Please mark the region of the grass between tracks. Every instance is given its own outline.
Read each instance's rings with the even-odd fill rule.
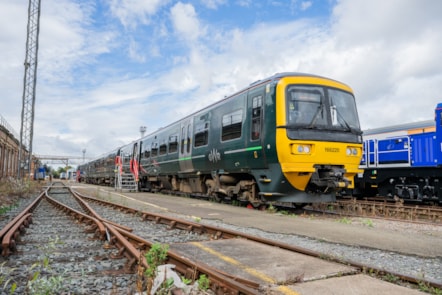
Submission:
[[[9,178],[5,179],[0,179],[0,216],[6,212],[10,211],[18,202],[22,198],[26,198],[31,196],[41,191],[43,183],[35,181],[25,180],[20,180],[13,178]]]

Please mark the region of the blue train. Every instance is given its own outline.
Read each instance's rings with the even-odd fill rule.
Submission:
[[[364,172],[355,177],[355,187],[354,194],[364,196],[373,196],[377,195],[387,198],[395,199],[399,198],[408,202],[412,201],[437,204],[442,202],[442,120],[442,103],[438,103],[435,110],[435,120],[419,122],[367,130],[363,134],[363,154],[360,167]]]

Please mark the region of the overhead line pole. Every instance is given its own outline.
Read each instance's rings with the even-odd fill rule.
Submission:
[[[40,16],[41,0],[29,0],[26,48],[24,82],[22,104],[20,138],[18,169],[18,178],[21,178],[26,172],[29,177],[31,168],[32,154],[33,130],[35,103],[35,99],[37,75],[38,44],[39,32],[39,24]],[[24,151],[28,151],[27,158]]]

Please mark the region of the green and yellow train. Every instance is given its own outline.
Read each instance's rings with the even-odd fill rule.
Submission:
[[[216,200],[234,200],[251,203],[255,206],[271,202],[296,203],[305,203],[333,201],[337,192],[353,188],[355,175],[361,172],[359,168],[362,152],[362,138],[354,95],[350,87],[337,81],[314,75],[299,73],[280,73],[266,79],[257,81],[240,91],[142,138],[115,150],[104,157],[80,166],[81,178],[89,183],[117,185],[121,182],[122,175],[131,175],[137,185],[137,191],[158,191],[163,190],[210,198]]]

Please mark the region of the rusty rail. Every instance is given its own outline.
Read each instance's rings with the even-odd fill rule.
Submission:
[[[405,205],[400,202],[393,203],[378,201],[371,201],[353,199],[349,200],[341,200],[331,203],[315,203],[311,205],[311,209],[327,213],[340,214],[344,214],[348,216],[373,217],[379,217],[397,220],[402,220],[423,222],[442,223],[442,209],[439,207]]]
[[[169,226],[169,230],[170,229],[178,228],[176,229],[186,230],[190,232],[194,232],[200,234],[206,234],[210,235],[212,239],[223,239],[238,238],[238,232],[221,229],[217,227],[202,224],[177,218],[170,217],[165,215],[143,211],[121,205],[98,199],[86,196],[76,191],[72,190],[73,193],[84,199],[118,209],[125,212],[135,214],[139,214],[144,220],[148,221],[152,221],[159,224],[164,224]]]
[[[20,213],[11,221],[4,227],[0,231],[0,236],[1,244],[2,256],[8,256],[12,252],[16,251],[16,241],[19,237],[20,233],[24,233],[26,227],[32,222],[32,213],[44,196],[46,191],[43,191],[37,198]]]
[[[223,290],[223,294],[227,293],[230,294],[237,294],[238,291],[244,294],[260,294],[256,292],[260,285],[255,282],[231,276],[221,272],[201,262],[198,263],[182,256],[173,251],[169,250],[167,254],[167,263],[175,265],[175,269],[189,278],[194,279],[200,274],[206,274],[215,289]],[[132,244],[137,246],[143,253],[147,251],[152,247],[152,243],[144,239],[129,232],[127,232],[122,229],[116,228],[117,231],[128,241]],[[147,265],[143,264],[147,269]]]
[[[82,195],[77,192],[81,197],[98,203],[102,203],[117,208],[124,208],[121,210],[126,210],[135,214],[141,214],[145,220],[148,220],[187,230],[192,230],[196,232],[208,233],[217,238],[241,238],[272,246],[291,251],[311,256],[325,259],[354,266],[362,271],[367,270],[371,272],[380,274],[389,273],[411,283],[424,283],[430,286],[438,288],[442,288],[442,284],[418,278],[403,275],[374,267],[364,265],[353,261],[341,259],[336,259],[335,257],[326,255],[315,251],[268,239],[254,236],[240,232],[208,225],[203,225],[189,221],[181,220],[163,215],[141,211],[131,208],[90,197]]]
[[[219,291],[223,294],[260,294],[257,290],[260,285],[249,280],[234,278],[214,269],[202,263],[198,263],[183,257],[174,252],[169,250],[167,254],[168,258],[168,263],[174,264],[177,271],[183,274],[190,279],[194,279],[200,273],[206,274],[211,282],[211,288]],[[149,220],[164,224],[168,224],[170,228],[175,228],[202,233],[209,233],[216,237],[237,237],[236,233],[232,234],[228,234],[216,228],[208,227],[195,223],[156,214],[151,214],[147,212],[141,212],[135,209],[96,199],[85,196],[75,191],[71,190],[74,195],[78,196],[77,201],[78,199],[84,208],[97,219],[101,219],[89,205],[81,199],[86,199],[110,206],[131,214],[141,213],[143,220]],[[140,259],[141,255],[141,251],[146,252],[152,247],[152,243],[125,230],[123,226],[108,223],[107,221],[103,221],[111,235],[110,243],[116,246],[119,251],[118,256],[125,255],[129,260],[128,267],[133,268],[137,262],[141,261],[143,268],[148,268],[145,259]]]
[[[106,236],[106,229],[103,223],[95,218],[78,211],[63,204],[53,199],[47,195],[46,194],[46,199],[53,205],[57,208],[65,212],[68,212],[79,221],[86,224],[90,226],[89,231],[94,232],[95,232],[96,236],[100,238],[102,240],[104,240]]]

